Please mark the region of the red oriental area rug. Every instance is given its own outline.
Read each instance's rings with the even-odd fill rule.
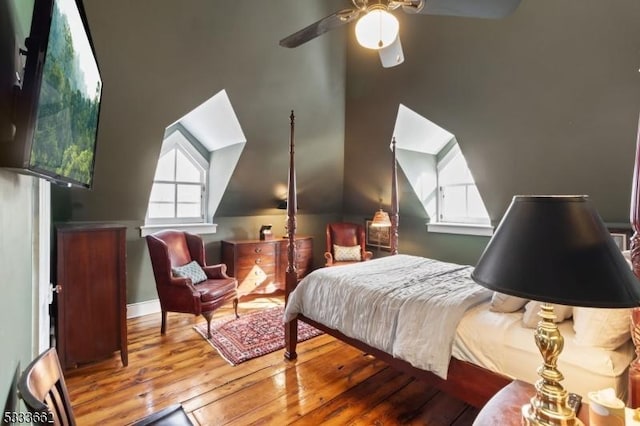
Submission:
[[[234,366],[246,361],[284,348],[284,341],[283,306],[265,309],[242,315],[237,319],[232,315],[211,322],[212,338],[206,339],[206,323],[197,324],[194,329],[212,345],[224,359]],[[304,341],[322,334],[321,331],[299,320],[298,325],[298,342]]]

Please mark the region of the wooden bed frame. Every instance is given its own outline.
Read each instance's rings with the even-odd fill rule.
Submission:
[[[451,358],[447,378],[444,380],[432,373],[415,367],[405,361],[395,358],[391,355],[310,319],[298,314],[296,318],[285,324],[285,359],[296,360],[297,330],[297,321],[301,320],[350,345],[376,357],[401,371],[437,387],[443,391],[476,407],[480,408],[497,392],[513,380],[464,361]],[[295,115],[291,110],[290,121],[290,158],[288,182],[287,226],[288,250],[288,264],[285,285],[285,301],[288,301],[289,294],[296,288],[298,282],[295,267],[295,244],[297,200],[294,146]],[[640,276],[640,128],[639,122],[638,144],[634,172],[631,213],[631,217],[634,234],[630,241],[635,275]],[[397,254],[398,234],[398,224],[397,171],[395,138],[391,146],[392,155],[391,242],[391,254]]]

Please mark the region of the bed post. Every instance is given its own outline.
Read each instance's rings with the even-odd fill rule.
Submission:
[[[399,205],[397,191],[397,173],[396,150],[396,141],[394,136],[391,143],[392,157],[392,175],[391,198],[391,218],[390,241],[390,250],[392,256],[398,254],[398,236],[399,214]]]
[[[288,187],[287,210],[287,266],[285,282],[285,303],[288,301],[289,295],[295,288],[297,284],[296,255],[295,251],[296,247],[295,243],[297,203],[296,182],[296,177],[294,161],[294,135],[295,119],[294,112],[292,109],[290,117],[290,139]],[[296,349],[297,339],[297,319],[294,319],[285,324],[285,358],[291,360],[297,357]]]
[[[636,148],[636,152],[632,184],[632,188],[630,212],[630,217],[633,233],[630,242],[631,258],[634,272],[637,277],[640,277],[640,120],[639,118]],[[631,334],[635,346],[636,358],[631,364],[629,370],[628,399],[628,406],[632,408],[636,408],[640,407],[640,308],[633,308],[631,316]]]

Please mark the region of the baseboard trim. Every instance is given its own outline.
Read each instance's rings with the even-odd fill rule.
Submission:
[[[127,305],[127,319],[134,318],[150,314],[156,313],[160,313],[161,309],[159,299],[149,300],[149,301],[133,303]]]

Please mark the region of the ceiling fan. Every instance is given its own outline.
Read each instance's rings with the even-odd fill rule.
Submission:
[[[400,8],[407,14],[426,14],[495,19],[502,18],[512,13],[517,7],[521,0],[351,0],[353,7],[338,11],[282,39],[279,44],[284,47],[295,48],[327,32],[356,20],[356,38],[362,46],[378,51],[383,67],[392,67],[400,64],[404,61],[404,57],[399,35],[399,25],[397,19],[389,12]]]

